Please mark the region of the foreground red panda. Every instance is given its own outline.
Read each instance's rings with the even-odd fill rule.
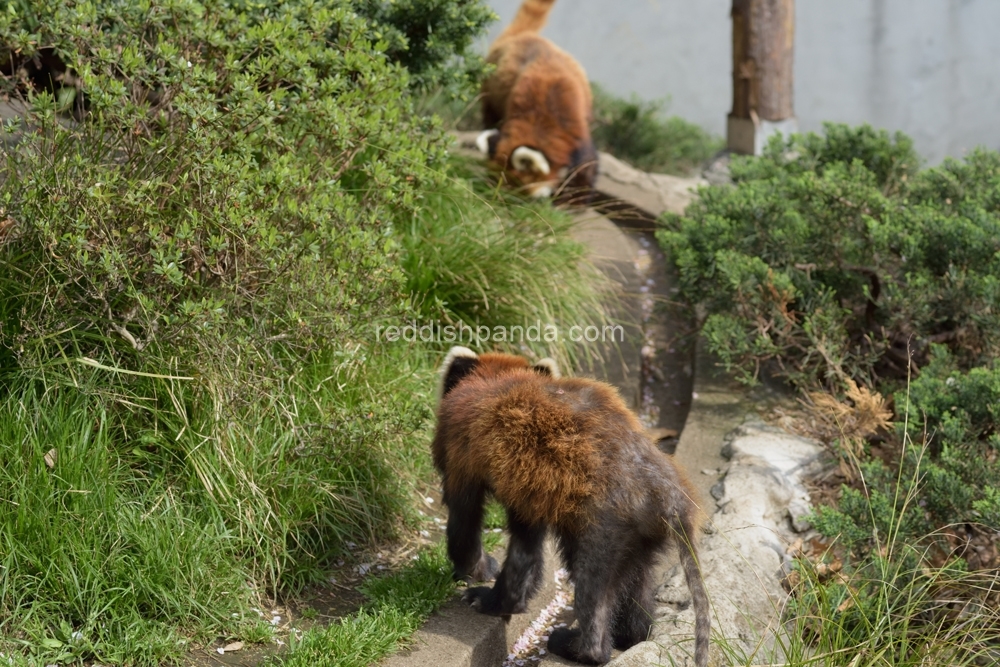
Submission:
[[[575,586],[574,610],[580,627],[554,629],[547,644],[552,653],[574,661],[597,664],[609,661],[613,647],[624,650],[647,638],[655,608],[656,560],[665,549],[676,545],[695,608],[696,667],[707,664],[710,623],[708,600],[697,561],[695,541],[701,516],[689,484],[671,458],[657,449],[612,386],[586,378],[560,378],[555,362],[546,359],[532,366],[523,357],[497,353],[478,355],[463,346],[451,349],[442,367],[437,426],[432,446],[433,462],[443,476],[444,502],[448,506],[447,545],[456,577],[482,581],[497,577],[494,587],[470,587],[464,599],[482,613],[503,616],[523,612],[541,583],[544,536],[552,529]],[[491,494],[505,507],[510,541],[502,569],[484,550],[480,539],[484,500]]]
[[[573,188],[592,188],[597,175],[597,159],[590,133],[592,113],[592,95],[586,73],[575,59],[538,33],[543,26],[555,0],[525,0],[512,22],[491,46],[487,60],[497,68],[482,84],[484,132],[478,138],[477,145],[505,174],[509,182],[535,197],[552,196],[564,185]]]

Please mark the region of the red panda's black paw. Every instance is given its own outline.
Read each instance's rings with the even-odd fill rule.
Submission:
[[[610,651],[607,651],[607,655],[591,655],[581,653],[582,631],[577,628],[571,629],[563,627],[553,630],[550,635],[547,646],[550,653],[574,662],[589,664],[602,664],[610,660]]]
[[[463,601],[467,602],[472,608],[481,613],[488,615],[506,615],[510,613],[501,610],[498,598],[494,593],[493,589],[489,587],[474,587],[468,589],[463,596]]]

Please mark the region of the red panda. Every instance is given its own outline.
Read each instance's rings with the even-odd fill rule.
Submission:
[[[597,159],[590,133],[592,114],[592,94],[586,74],[576,59],[537,33],[543,27],[555,0],[525,0],[512,22],[492,44],[486,61],[496,67],[482,85],[484,131],[477,140],[477,146],[505,173],[507,180],[533,197],[549,197],[564,186],[589,189],[593,187],[597,172]]]
[[[696,666],[706,667],[710,625],[708,601],[697,560],[695,544],[701,517],[691,486],[669,456],[658,450],[612,386],[590,379],[560,377],[555,362],[546,359],[532,366],[522,357],[498,353],[478,354],[459,346],[449,352],[442,369],[436,432],[432,445],[433,461],[443,477],[444,501],[448,507],[447,544],[456,577],[482,581],[497,577],[494,587],[470,587],[464,597],[478,612],[502,616],[523,612],[542,581],[543,538],[551,528],[576,588],[574,608],[580,628],[554,630],[548,644],[550,652],[574,661],[598,664],[609,661],[612,647],[624,650],[647,638],[655,605],[655,563],[662,551],[677,545],[695,610]],[[480,538],[484,501],[491,494],[506,508],[510,540],[503,568],[483,550]]]

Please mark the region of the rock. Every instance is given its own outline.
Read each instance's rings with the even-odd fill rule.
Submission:
[[[783,430],[756,420],[748,421],[728,435],[722,451],[723,456],[729,459],[750,456],[757,457],[786,475],[797,475],[806,469],[815,465],[825,451],[819,443],[790,434]]]
[[[640,171],[608,154],[601,152],[599,156],[599,173],[595,188],[601,192],[627,202],[657,216],[665,212],[682,213],[686,207],[696,196],[697,187],[709,184],[706,180],[699,178],[688,178],[663,174],[652,174]]]

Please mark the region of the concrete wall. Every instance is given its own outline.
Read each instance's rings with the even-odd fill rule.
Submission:
[[[1000,148],[1000,0],[800,0],[796,3],[795,106],[802,130],[819,130],[824,119],[855,124],[864,122],[912,135],[922,156],[934,164],[947,155],[958,156],[978,145]],[[670,98],[669,112],[685,117],[720,135],[725,132],[725,118],[731,106],[731,0],[562,0],[554,9],[544,34],[579,58],[593,80],[621,96],[636,93],[647,99]],[[501,19],[490,35],[491,40],[516,12],[521,0],[489,0]]]

